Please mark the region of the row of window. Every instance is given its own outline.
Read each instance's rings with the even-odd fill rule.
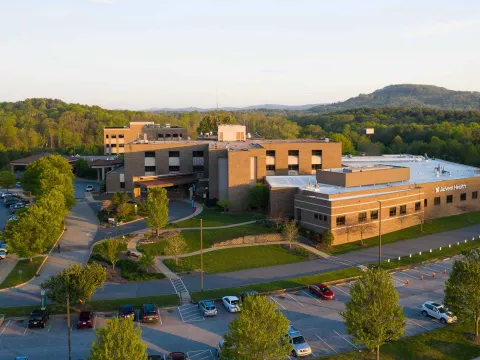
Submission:
[[[203,172],[204,170],[204,166],[202,165],[197,165],[193,166],[193,171],[196,172]],[[156,166],[145,166],[145,172],[156,172]],[[169,172],[179,172],[180,170],[180,166],[169,166]]]
[[[368,219],[367,212],[362,212],[358,214],[358,223],[366,222]],[[341,226],[346,224],[346,220],[345,216],[336,216],[336,225]],[[379,217],[379,210],[371,210],[370,213],[370,220],[377,220]],[[398,209],[400,215],[407,215],[407,205],[400,205]],[[389,217],[393,217],[397,215],[397,207],[389,207]],[[416,201],[415,206],[415,211],[419,211],[421,208],[421,203]]]
[[[110,137],[107,133],[106,138],[110,138],[109,137],[113,139],[116,138],[117,138],[117,135],[116,134],[112,134]],[[124,138],[124,135],[123,134],[119,134],[118,136],[118,138]]]
[[[288,150],[288,156],[299,156],[299,150]],[[312,156],[322,156],[322,150],[312,150]],[[267,156],[270,156],[275,157],[275,150],[267,150],[266,153]]]
[[[452,195],[447,195],[446,198],[446,203],[453,203],[454,199],[454,196]],[[435,197],[434,200],[434,205],[441,205],[441,197]],[[467,199],[467,193],[461,193],[460,196],[460,201],[466,201]],[[478,191],[474,191],[471,195],[471,199],[478,199]],[[424,206],[427,206],[428,202],[427,203],[427,199],[424,199]]]
[[[114,148],[117,147],[117,144],[106,144],[107,149],[108,148],[110,147]],[[123,148],[124,146],[124,144],[118,144],[118,148],[119,147]]]
[[[157,134],[157,140],[173,138],[177,138],[182,137],[182,134],[176,133],[171,134],[169,133],[165,133],[167,134],[159,133],[161,134]]]
[[[288,170],[294,170],[298,171],[299,170],[299,166],[298,164],[296,165],[288,165]],[[311,166],[312,170],[317,170],[321,169],[321,164],[312,164]],[[266,165],[266,170],[269,171],[274,171],[276,170],[275,165]]]
[[[145,154],[145,158],[155,158],[155,151],[146,151]],[[175,157],[180,157],[180,151],[169,151],[169,156],[170,158]],[[203,157],[203,151],[193,151],[192,155],[194,156],[192,157]]]

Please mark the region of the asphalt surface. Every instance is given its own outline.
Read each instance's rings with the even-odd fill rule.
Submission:
[[[305,337],[312,350],[312,354],[303,358],[309,359],[362,348],[360,344],[356,346],[348,334],[339,312],[345,310],[345,304],[349,299],[352,282],[330,286],[336,296],[335,300],[324,301],[303,290],[269,296],[269,298],[289,320],[291,324]],[[205,318],[194,304],[186,304],[179,307],[160,310],[160,322],[152,324],[142,324],[137,322],[135,326],[141,326],[143,339],[147,345],[149,354],[166,354],[173,351],[185,351],[192,360],[216,360],[216,346],[228,328],[229,323],[238,315],[227,312],[222,304],[217,304],[218,316]],[[403,307],[406,317],[405,336],[411,336],[445,326],[435,319],[423,317],[420,312],[420,307],[424,301],[442,302],[444,285],[452,266],[453,259],[421,266],[406,271],[392,274],[392,279],[399,294],[399,304]],[[7,319],[0,327],[0,360],[8,360],[20,355],[28,355],[30,360],[56,359],[67,358],[67,325],[65,316],[54,316],[47,324],[46,329],[27,329],[26,320]],[[78,360],[87,358],[91,344],[95,337],[95,330],[106,326],[106,320],[116,314],[115,313],[97,314],[94,323],[95,329],[76,329],[76,315],[72,315],[72,359]],[[436,276],[432,277],[432,271],[436,272]],[[424,275],[424,280],[420,280],[420,275]]]

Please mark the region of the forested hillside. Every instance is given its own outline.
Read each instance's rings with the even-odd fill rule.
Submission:
[[[313,107],[309,111],[317,113],[326,113],[364,107],[377,108],[388,106],[393,107],[429,107],[443,109],[466,110],[480,110],[480,92],[459,91],[455,91],[440,87],[429,85],[400,84],[398,85],[391,85],[375,91],[370,94],[363,94],[338,103]]]
[[[215,131],[216,123],[239,123],[247,126],[247,132],[257,133],[267,138],[315,138],[328,137],[343,144],[344,154],[356,154],[409,153],[422,155],[426,153],[430,156],[480,166],[480,111],[441,110],[429,108],[416,108],[392,107],[373,109],[364,108],[326,114],[315,114],[298,111],[267,110],[263,111],[238,111],[232,112],[222,111],[206,113],[193,112],[183,113],[154,114],[147,112],[108,110],[95,106],[68,104],[60,100],[44,99],[29,99],[15,103],[0,103],[0,168],[6,168],[10,160],[37,152],[49,150],[69,154],[99,154],[103,152],[103,126],[125,126],[132,120],[148,120],[161,124],[168,123],[185,127],[189,136],[195,139],[200,131]],[[375,134],[371,137],[361,134],[365,127],[375,127]]]

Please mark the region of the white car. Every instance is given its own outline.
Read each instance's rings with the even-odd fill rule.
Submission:
[[[238,297],[234,296],[226,296],[222,298],[222,302],[225,307],[228,311],[232,313],[241,311],[240,310],[240,301]]]
[[[90,192],[94,191],[94,186],[92,185],[87,185],[85,190],[86,192]]]
[[[2,248],[1,250],[0,248],[0,260],[1,260],[5,259],[7,254],[7,250]]]
[[[441,304],[429,301],[428,301],[423,304],[421,308],[421,312],[423,316],[427,317],[429,316],[439,320],[442,324],[449,323],[453,323],[457,321],[457,317],[453,313],[448,310],[448,308]]]

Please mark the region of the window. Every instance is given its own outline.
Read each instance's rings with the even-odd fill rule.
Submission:
[[[166,139],[167,138],[171,138],[171,134],[165,134]]]
[[[180,155],[179,151],[169,151],[169,157],[179,157]]]
[[[407,213],[407,209],[406,205],[401,205],[400,208],[400,215],[405,215]]]
[[[365,212],[361,212],[363,213],[359,213],[358,218],[358,222],[365,222],[367,219],[367,213]]]
[[[169,172],[179,172],[180,170],[180,166],[169,166]]]
[[[452,203],[453,201],[453,195],[447,195],[446,200],[447,203]]]
[[[123,142],[122,144],[119,144],[119,147],[123,148],[124,146]]]
[[[119,138],[123,138],[122,139],[125,137],[123,136],[125,135],[121,134],[120,133]]]
[[[193,171],[196,172],[203,172],[204,170],[204,166],[202,165],[194,165],[193,167]]]
[[[204,156],[203,151],[193,151],[193,157],[202,157]]]
[[[109,137],[108,133],[106,136],[107,140]]]
[[[312,150],[312,156],[322,156],[322,150]]]
[[[106,144],[106,148],[107,146],[109,149],[110,145],[111,144]]]
[[[295,165],[288,165],[288,170],[294,170],[298,171],[299,169],[299,165],[297,164]]]
[[[266,165],[266,170],[269,171],[275,171],[275,165]]]
[[[460,201],[466,201],[467,199],[467,195],[466,193],[462,193],[461,195],[460,193]]]
[[[434,200],[434,205],[440,205],[441,203],[441,198],[439,197],[435,197]]]
[[[321,168],[321,164],[312,164],[312,170],[320,170]]]
[[[327,219],[327,215],[323,215],[323,219],[326,223]]]
[[[145,166],[145,172],[155,172],[156,169],[155,166]]]
[[[337,226],[341,225],[345,225],[345,216],[340,216],[336,218],[336,224]]]
[[[473,192],[472,193],[472,199],[477,199],[478,197],[478,193],[479,192],[475,191]]]
[[[125,188],[125,182],[120,182],[120,188],[123,189]]]
[[[392,207],[391,209],[390,207],[389,213],[390,217],[396,216],[397,212],[397,208],[396,207]]]
[[[273,156],[274,158],[275,154],[275,150],[267,150],[266,153],[267,156]]]
[[[157,140],[163,139],[164,135],[165,134],[157,134]]]
[[[424,199],[424,207],[427,207],[428,203],[428,200],[426,199]]]
[[[288,156],[299,156],[299,150],[288,150]]]
[[[374,210],[370,212],[370,216],[371,220],[375,220],[378,219],[378,210]]]
[[[314,213],[314,219],[316,220],[320,220],[318,219],[322,216],[317,213]]]
[[[416,202],[415,205],[415,211],[417,211],[421,210],[421,202]]]
[[[178,138],[178,133],[174,133],[172,134],[173,138]]]
[[[297,208],[297,221],[301,221],[302,217],[302,210],[299,208]]]
[[[116,144],[111,144],[111,147],[116,147]]]
[[[149,151],[145,152],[145,158],[155,158],[155,152],[153,151]]]
[[[116,138],[116,135],[111,135],[112,140],[114,138]]]

